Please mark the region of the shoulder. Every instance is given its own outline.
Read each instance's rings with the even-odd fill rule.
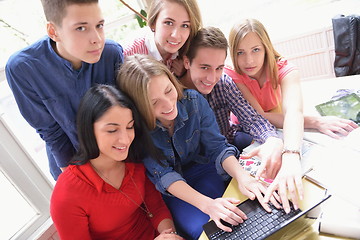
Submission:
[[[12,54],[9,58],[6,65],[7,68],[11,68],[21,63],[28,64],[32,62],[33,61],[37,61],[44,58],[45,57],[54,54],[49,50],[50,44],[50,39],[48,36],[44,36],[44,37],[35,42],[28,46]]]
[[[104,52],[105,52],[109,53],[113,51],[122,53],[123,49],[121,45],[118,43],[112,40],[108,39],[105,41]]]
[[[57,180],[52,194],[52,198],[55,199],[70,199],[68,198],[74,199],[79,191],[81,183],[82,182],[79,177],[78,178],[74,172],[79,167],[74,165],[70,165],[64,172],[60,174],[58,180]]]
[[[192,89],[191,89],[185,89],[183,92],[183,99],[186,101],[200,101],[205,98],[197,91]]]
[[[129,43],[124,46],[124,55],[132,55],[137,53],[140,54],[148,54],[148,51],[145,42],[146,38],[144,37],[145,36],[134,39],[131,43]]]
[[[278,69],[281,70],[285,68],[296,68],[296,67],[293,63],[289,62],[286,58],[282,57],[277,61]]]

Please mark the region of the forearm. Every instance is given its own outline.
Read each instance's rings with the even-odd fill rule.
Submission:
[[[243,174],[248,174],[241,166],[239,163],[238,158],[237,160],[234,156],[230,156],[223,161],[222,165],[224,169],[230,176],[234,178],[239,182],[241,182],[241,178],[245,175]]]
[[[304,116],[304,128],[313,129],[318,129],[319,122],[320,116]]]
[[[283,128],[284,122],[284,115],[281,113],[264,112],[262,115],[263,115],[263,117],[269,120],[269,122],[277,128]]]
[[[301,148],[303,136],[304,128],[304,118],[301,110],[292,109],[291,112],[287,112],[284,117],[283,135],[284,145],[285,148],[293,150],[297,150]]]
[[[212,199],[202,194],[194,189],[185,182],[183,181],[177,181],[173,183],[172,183],[167,190],[169,192],[176,197],[196,207],[202,211],[204,212],[205,211],[204,207],[209,205],[208,202],[212,201]]]

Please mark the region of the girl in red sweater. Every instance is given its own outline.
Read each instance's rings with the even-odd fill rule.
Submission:
[[[138,113],[133,104],[128,98],[112,86],[98,85],[90,89],[83,98],[80,104],[77,117],[77,126],[79,142],[79,147],[72,164],[60,176],[53,191],[50,210],[53,221],[62,240],[71,239],[140,239],[144,240],[177,239],[183,239],[176,234],[171,215],[163,201],[160,194],[146,176],[143,165],[135,162],[143,158],[146,154],[156,156],[158,155],[150,142]]]

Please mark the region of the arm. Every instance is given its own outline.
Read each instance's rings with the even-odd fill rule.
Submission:
[[[350,120],[341,118],[334,116],[305,116],[304,119],[304,127],[306,128],[315,129],[322,133],[327,135],[336,139],[340,139],[342,137],[337,134],[339,134],[345,136],[347,136],[350,132],[359,127],[356,123]]]
[[[68,240],[77,239],[92,240],[89,229],[89,223],[88,218],[83,206],[76,204],[80,201],[87,202],[83,199],[75,199],[71,196],[77,195],[72,191],[70,191],[71,194],[65,194],[69,192],[66,186],[74,184],[66,181],[62,181],[66,178],[59,178],[56,184],[51,198],[50,211],[51,217],[53,221],[59,235],[61,239]]]
[[[46,81],[42,77],[44,73],[36,66],[35,66],[28,60],[26,64],[22,63],[17,63],[13,60],[8,62],[6,69],[6,74],[9,85],[13,93],[20,111],[25,120],[33,127],[50,148],[53,155],[54,155],[56,162],[59,167],[66,167],[75,150],[69,138],[50,113],[45,103],[47,99],[43,100],[41,94],[36,91],[40,84],[36,82]],[[52,103],[50,99],[47,103]],[[40,73],[35,74],[36,70]]]
[[[271,122],[278,127],[283,128],[284,134],[284,145],[286,148],[295,150],[300,149],[302,139],[303,129],[302,99],[299,72],[296,70],[291,70],[282,80],[281,90],[282,92],[282,107],[283,113],[264,112],[262,108],[255,98],[244,84],[238,83],[237,85],[247,99],[254,108]],[[268,161],[259,168],[257,175],[258,178],[263,172],[265,168],[267,172],[266,177],[275,178],[266,196],[265,200],[268,201],[272,192],[278,189],[280,197],[284,205],[285,210],[289,212],[289,204],[287,198],[288,191],[296,206],[298,203],[298,194],[302,199],[303,193],[301,179],[301,167],[299,157],[297,154],[288,154],[280,155],[281,147],[280,149],[277,144],[277,152],[279,161],[273,160]],[[248,154],[253,156],[254,152]]]
[[[267,172],[267,178],[274,178],[276,174],[279,170],[281,165],[281,152],[283,148],[283,143],[276,133],[276,128],[266,119],[257,112],[245,99],[240,91],[232,80],[232,79],[225,76],[224,81],[227,102],[230,107],[230,109],[240,121],[240,123],[244,130],[250,131],[250,132],[258,142],[263,143],[263,144],[246,155],[241,156],[244,158],[249,158],[257,155],[262,161],[262,165],[259,174],[266,166]],[[244,92],[255,101],[248,89]],[[261,106],[257,103],[256,101],[257,106]],[[250,128],[250,130],[246,129]]]
[[[221,79],[218,85],[225,101],[230,110],[239,120],[240,124],[244,131],[251,134],[254,138],[254,139],[260,143],[264,143],[268,137],[278,137],[275,127],[263,116],[259,114],[259,113],[247,100],[244,93],[242,93],[234,82],[229,75],[223,74]]]
[[[224,226],[220,221],[220,218],[231,224],[236,225],[243,222],[243,219],[246,219],[246,215],[233,204],[240,204],[239,200],[231,198],[222,198],[212,199],[202,194],[194,189],[185,182],[183,181],[177,181],[170,185],[168,189],[169,192],[180,199],[196,207],[203,212],[209,215],[211,219],[213,219],[217,226],[225,231],[232,231],[229,227]]]
[[[302,103],[302,98],[299,73],[297,70],[293,70],[284,77],[281,84],[282,96],[282,105],[284,118],[283,127],[284,145],[286,149],[296,150],[300,150],[302,142],[304,121]],[[282,165],[280,170],[269,189],[269,193],[277,189],[279,190],[279,194],[284,208],[286,212],[290,212],[289,204],[287,199],[289,195],[293,202],[296,209],[298,206],[298,197],[303,198],[303,188],[301,180],[301,172],[300,155],[293,153],[284,153],[282,156]],[[269,194],[265,197],[268,198]]]

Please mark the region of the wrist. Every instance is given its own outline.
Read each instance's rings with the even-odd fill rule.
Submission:
[[[282,153],[281,151],[281,156],[283,156],[285,154],[293,154],[298,155],[301,160],[302,155],[301,157],[301,153],[300,149],[295,149],[285,148],[287,147],[283,148]]]

